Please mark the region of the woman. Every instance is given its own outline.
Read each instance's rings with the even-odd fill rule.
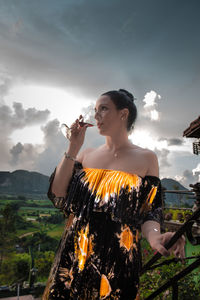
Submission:
[[[133,126],[137,115],[137,111],[132,94],[125,90],[120,89],[119,91],[110,91],[101,95],[96,103],[95,112],[95,117],[100,135],[105,136],[105,144],[97,148],[90,148],[79,153],[80,149],[83,144],[87,125],[80,127],[78,118],[73,125],[69,146],[67,151],[51,177],[51,183],[48,194],[55,206],[63,210],[69,217],[49,278],[43,299],[136,299],[138,291],[140,258],[139,238],[140,230],[153,248],[165,256],[171,253],[164,248],[164,244],[172,237],[173,233],[160,233],[160,225],[162,218],[161,186],[159,176],[158,160],[154,152],[134,145],[128,139],[128,133]],[[177,256],[184,258],[184,238],[181,238],[170,250]]]

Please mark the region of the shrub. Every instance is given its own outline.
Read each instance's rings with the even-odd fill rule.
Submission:
[[[168,280],[187,266],[181,262],[173,263],[168,265],[164,265],[161,267],[145,272],[140,278],[140,293],[141,299],[145,299],[147,297],[155,291]],[[200,291],[200,280],[199,276],[197,277],[198,272],[194,271],[186,276],[178,282],[179,299],[184,300],[190,299],[197,300],[199,299]],[[144,238],[141,243],[142,259],[144,265],[155,253]],[[155,300],[161,299],[172,300],[172,288],[164,292],[155,298]],[[157,262],[157,264],[167,259],[163,257]],[[173,257],[173,256],[166,258],[169,259]]]

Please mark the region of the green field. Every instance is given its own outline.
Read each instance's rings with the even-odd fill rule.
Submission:
[[[19,210],[32,211],[48,211],[46,212],[50,211],[52,212],[54,211],[58,211],[58,209],[51,207],[53,208],[45,207],[35,207],[23,206],[19,208],[21,209]]]
[[[17,230],[17,235],[18,237],[22,237],[24,235],[28,235],[30,232],[30,234],[36,232],[40,231],[39,230],[39,228],[37,227],[33,227],[31,226],[25,229]]]
[[[62,235],[64,228],[65,224],[64,226],[64,222],[63,224],[52,225],[52,226],[47,232],[48,235],[53,238],[60,239]]]
[[[28,235],[28,233],[38,232],[38,231],[42,230],[47,233],[50,237],[58,239],[61,237],[64,227],[64,222],[61,224],[54,224],[46,223],[43,219],[44,217],[48,217],[59,213],[59,210],[55,208],[50,200],[46,199],[27,199],[23,200],[17,199],[17,196],[6,195],[4,200],[3,196],[0,200],[0,209],[2,209],[8,204],[14,204],[19,203],[20,207],[18,211],[18,215],[22,217],[27,221],[28,225],[26,228],[17,230],[17,236],[19,237],[23,235]],[[37,220],[38,217],[42,218],[40,223]]]
[[[53,208],[53,205],[51,201],[47,200],[40,200],[36,199],[38,200],[34,200],[30,199],[32,200],[26,200],[26,203],[29,204],[35,204],[39,206],[49,206],[47,207],[52,206]]]

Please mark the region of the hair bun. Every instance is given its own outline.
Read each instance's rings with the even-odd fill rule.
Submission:
[[[128,97],[133,103],[135,99],[136,101],[136,99],[131,93],[124,89],[119,89],[118,92],[125,94],[127,98]]]

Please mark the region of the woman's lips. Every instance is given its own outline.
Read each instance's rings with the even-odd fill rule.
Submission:
[[[98,123],[97,126],[99,129],[102,125],[102,123]]]

